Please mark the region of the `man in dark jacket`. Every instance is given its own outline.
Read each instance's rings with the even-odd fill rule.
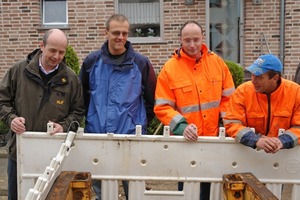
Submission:
[[[66,132],[70,130],[76,131],[77,127],[77,123],[80,123],[84,115],[84,106],[81,83],[79,79],[76,75],[63,61],[68,43],[65,35],[60,29],[50,29],[44,36],[43,40],[40,45],[40,49],[37,49],[28,55],[27,59],[22,60],[13,65],[7,72],[2,80],[0,87],[0,117],[10,128],[10,138],[8,144],[8,150],[9,154],[8,163],[8,200],[17,200],[17,175],[16,134],[21,134],[27,131],[34,131],[47,132],[47,122],[53,122],[53,131],[49,134],[54,134],[60,132]]]
[[[129,30],[129,23],[126,16],[118,14],[114,14],[107,20],[105,33],[107,40],[102,46],[100,50],[93,52],[85,59],[81,68],[80,76],[83,86],[84,100],[87,113],[86,112],[85,133],[105,133],[128,134],[135,134],[136,125],[141,125],[143,134],[146,134],[148,124],[154,116],[153,108],[154,104],[154,97],[156,82],[156,77],[152,66],[148,58],[136,52],[129,41],[127,41]],[[101,198],[100,189],[100,181],[93,181],[93,186],[99,200]],[[123,181],[125,192],[127,197],[127,191],[126,182]]]

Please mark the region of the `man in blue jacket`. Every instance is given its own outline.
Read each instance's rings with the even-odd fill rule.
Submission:
[[[119,14],[114,14],[107,20],[105,33],[107,40],[102,46],[100,50],[93,52],[87,56],[82,65],[80,73],[80,78],[82,82],[85,106],[86,110],[85,133],[105,133],[128,134],[135,134],[135,129],[136,125],[142,125],[142,133],[146,134],[147,128],[147,124],[151,121],[154,116],[153,108],[154,106],[154,98],[156,83],[156,77],[152,66],[148,58],[136,52],[129,41],[127,41],[129,30],[129,22],[126,16]],[[101,182],[94,180],[93,187],[96,193],[98,199],[101,199]],[[123,184],[126,196],[128,196],[128,187],[124,180]]]

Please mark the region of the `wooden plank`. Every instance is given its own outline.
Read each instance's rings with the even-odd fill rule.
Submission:
[[[67,197],[71,195],[70,194],[68,194],[72,192],[70,187],[70,183],[74,178],[77,173],[78,172],[72,171],[63,171],[58,177],[54,183],[50,191],[49,192],[47,197],[46,200],[58,200],[56,199],[66,200]]]
[[[236,174],[227,174],[223,176],[223,194],[225,200],[278,200],[278,198],[261,182],[251,173],[238,173]]]
[[[55,181],[46,199],[47,200],[58,200],[56,199],[65,200],[90,200],[91,198],[91,174],[87,172],[83,172],[79,173],[74,171],[63,171],[58,177]]]
[[[260,182],[252,173],[242,173],[240,174],[239,174],[242,180],[246,182],[245,199],[246,200],[250,200],[254,199],[261,200],[278,200],[278,198],[266,187],[264,183]]]

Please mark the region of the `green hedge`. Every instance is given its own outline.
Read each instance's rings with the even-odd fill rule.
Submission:
[[[238,64],[234,62],[229,60],[225,60],[225,62],[229,69],[232,75],[235,87],[237,88],[242,82],[243,84],[244,76],[244,72],[243,67],[242,67]]]
[[[0,147],[2,147],[6,146],[7,142],[7,137],[6,133],[7,135],[9,131],[9,128],[1,119],[0,124]]]
[[[69,45],[68,46],[66,50],[65,58],[65,62],[67,65],[68,66],[77,74],[79,74],[80,68],[79,59],[76,53],[73,48]]]
[[[9,130],[9,127],[2,121],[0,121],[0,135],[3,134],[7,134]]]

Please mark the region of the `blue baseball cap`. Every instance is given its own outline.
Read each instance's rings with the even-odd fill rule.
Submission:
[[[281,61],[275,55],[271,54],[266,54],[261,56],[256,60],[255,60],[253,64],[246,68],[249,71],[254,75],[257,76],[259,76],[271,70],[282,73],[283,67]]]

